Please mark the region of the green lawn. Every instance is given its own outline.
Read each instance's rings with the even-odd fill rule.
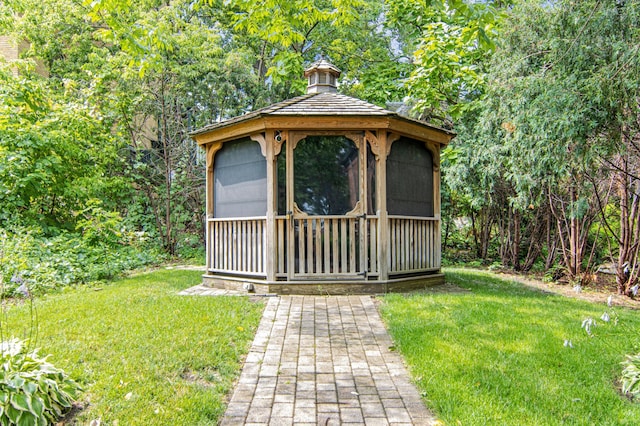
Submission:
[[[640,312],[617,308],[619,319],[618,325],[603,322],[599,317],[609,308],[604,304],[595,304],[531,290],[518,283],[504,281],[492,275],[473,271],[446,270],[447,281],[469,290],[466,294],[438,294],[390,295],[383,298],[382,313],[399,351],[404,357],[429,406],[446,425],[640,425],[640,404],[634,404],[619,394],[617,380],[625,354],[640,352]],[[580,323],[589,316],[598,322],[589,338]],[[564,340],[571,340],[573,348],[564,346]]]
[[[85,288],[45,297],[36,301],[39,326],[38,346],[43,354],[52,353],[50,361],[62,368],[82,384],[86,391],[81,400],[90,405],[76,417],[80,424],[87,424],[94,419],[101,419],[103,425],[215,425],[223,413],[224,400],[239,372],[241,358],[247,352],[261,316],[263,305],[240,297],[201,297],[177,296],[177,292],[200,282],[201,273],[192,271],[164,270],[120,280],[103,286],[101,290]],[[21,337],[28,331],[28,306],[11,308],[3,322],[5,337],[8,331]]]

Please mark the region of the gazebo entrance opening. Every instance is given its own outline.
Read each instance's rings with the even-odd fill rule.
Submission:
[[[291,177],[285,181],[290,184],[286,189],[287,221],[289,248],[296,255],[289,257],[291,278],[303,280],[342,279],[365,279],[368,271],[368,237],[367,198],[368,189],[364,177],[367,173],[366,156],[361,154],[364,148],[364,133],[350,133],[342,135],[332,134],[311,134],[291,133],[286,157],[291,159],[286,170],[293,170]]]

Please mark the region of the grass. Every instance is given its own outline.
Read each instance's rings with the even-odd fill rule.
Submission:
[[[634,404],[620,394],[618,381],[626,354],[640,353],[640,312],[617,308],[618,324],[604,322],[600,318],[604,311],[612,311],[604,304],[599,305],[531,290],[518,283],[506,281],[487,273],[459,270],[446,270],[447,281],[469,290],[465,293],[441,294],[389,295],[384,298],[381,312],[398,349],[404,357],[418,386],[423,393],[428,405],[445,424],[478,425],[640,425],[640,404]],[[591,338],[581,326],[582,320],[590,317],[598,321]],[[573,348],[564,346],[564,340],[571,340]]]
[[[81,400],[89,405],[76,416],[79,424],[88,424],[91,420],[100,419],[102,425],[215,425],[223,414],[225,398],[239,372],[241,359],[248,349],[260,319],[264,304],[237,297],[200,297],[178,296],[177,292],[200,282],[200,272],[176,270],[163,270],[116,281],[100,289],[80,289],[45,297],[36,301],[40,336],[37,343],[41,354],[52,354],[50,361],[64,370],[81,383],[86,391]],[[3,321],[4,335],[12,332],[20,337],[28,332],[30,315],[28,305],[10,308]]]

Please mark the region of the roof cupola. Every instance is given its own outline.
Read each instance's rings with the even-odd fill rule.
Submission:
[[[319,93],[326,92],[337,93],[337,80],[341,72],[337,67],[325,60],[321,59],[313,64],[305,70],[304,75],[308,80],[307,93]]]

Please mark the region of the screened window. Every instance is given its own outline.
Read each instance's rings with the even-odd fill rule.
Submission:
[[[217,218],[261,216],[266,215],[267,207],[267,187],[266,160],[262,154],[258,143],[249,139],[225,143],[222,149],[216,154],[214,164],[214,213]]]
[[[387,206],[389,214],[398,215],[432,217],[434,213],[433,198],[433,159],[429,150],[420,142],[406,138],[402,138],[393,143],[390,154],[387,160]]]
[[[298,143],[294,151],[294,198],[296,203],[301,210],[309,214],[320,215],[342,215],[354,209],[359,199],[359,175],[358,150],[354,142],[343,136],[309,136]]]

